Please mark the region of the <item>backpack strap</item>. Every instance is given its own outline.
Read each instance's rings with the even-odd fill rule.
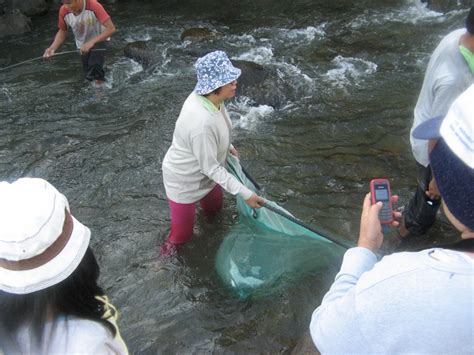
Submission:
[[[104,304],[104,313],[102,316],[102,318],[108,321],[114,327],[116,331],[115,338],[116,341],[121,343],[126,350],[128,355],[128,349],[126,345],[121,336],[117,323],[118,318],[119,314],[116,308],[113,304],[109,302],[108,296],[102,295],[104,296],[96,296],[95,298]]]

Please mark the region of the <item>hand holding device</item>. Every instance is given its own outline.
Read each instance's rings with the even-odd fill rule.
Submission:
[[[394,221],[393,217],[392,208],[392,199],[389,180],[385,179],[374,179],[370,181],[371,200],[372,204],[374,204],[380,201],[383,203],[382,208],[379,213],[379,219],[381,224],[386,225],[390,224]]]

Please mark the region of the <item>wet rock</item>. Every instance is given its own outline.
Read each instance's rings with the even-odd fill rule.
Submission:
[[[217,33],[207,28],[199,27],[195,28],[190,28],[183,31],[180,37],[181,41],[189,40],[192,41],[202,41],[209,40],[213,39],[217,37]]]
[[[46,13],[47,11],[47,7],[46,0],[4,0],[4,5],[7,10],[6,13],[8,13],[8,8],[12,11],[18,11],[27,16],[33,16]]]
[[[238,94],[243,95],[251,99],[256,105],[268,105],[274,107],[279,107],[285,99],[289,92],[286,84],[281,82],[278,76],[276,69],[258,64],[254,62],[241,60],[232,60],[233,64],[243,71],[238,80]]]
[[[138,41],[129,43],[125,46],[124,51],[125,56],[134,60],[141,64],[145,67],[151,66],[154,61],[154,52],[150,47],[148,41]]]
[[[232,60],[234,66],[241,69],[242,73],[238,80],[239,86],[243,87],[250,86],[262,85],[265,80],[268,76],[269,73],[267,69],[261,65],[254,62],[249,61],[237,60]]]
[[[47,7],[46,0],[0,0],[0,38],[5,36],[16,35],[31,31],[31,22],[28,16],[43,14],[47,11]]]
[[[275,104],[274,100],[271,100],[266,94],[270,86],[266,81],[269,77],[269,70],[263,66],[254,62],[241,60],[232,60],[234,66],[241,69],[242,73],[238,80],[238,91],[239,95],[243,95],[248,97],[257,104],[268,104],[272,106]]]
[[[12,14],[5,14],[0,17],[0,38],[5,36],[21,34],[27,32],[31,31],[31,22],[29,18],[23,14],[19,13]]]
[[[292,94],[291,84],[280,78],[275,68],[271,67],[267,67],[254,62],[242,60],[232,60],[233,64],[242,70],[242,74],[238,80],[238,94],[247,97],[256,105],[268,105],[274,107],[279,107],[283,105]],[[138,41],[127,44],[124,49],[125,56],[134,60],[142,64],[145,69],[153,66],[159,62],[161,57],[152,41]],[[196,59],[216,48],[197,48],[190,46],[192,48],[185,48],[169,49],[167,54],[176,59],[173,63],[175,65],[180,65],[178,61],[182,60],[182,65],[187,66]]]

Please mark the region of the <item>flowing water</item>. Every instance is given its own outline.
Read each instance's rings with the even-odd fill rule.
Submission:
[[[356,242],[362,200],[372,177],[390,177],[393,191],[401,196],[400,207],[406,203],[415,185],[415,165],[408,141],[414,106],[430,54],[444,34],[462,26],[467,10],[457,10],[442,14],[428,10],[415,1],[309,1],[223,1],[218,3],[211,1],[122,1],[106,5],[118,29],[106,53],[108,86],[97,90],[83,81],[78,55],[62,55],[50,61],[36,61],[0,72],[0,179],[9,180],[24,176],[44,177],[68,196],[74,215],[90,227],[93,233],[92,243],[102,268],[101,280],[108,294],[123,313],[119,324],[132,353],[267,352],[291,352],[305,334],[312,310],[318,305],[336,273],[337,263],[320,272],[282,281],[282,287],[267,296],[239,299],[224,287],[215,270],[215,256],[220,243],[237,219],[234,199],[226,194],[224,210],[211,220],[198,216],[193,241],[184,247],[178,257],[166,260],[159,259],[159,246],[167,236],[169,219],[160,166],[170,142],[175,122],[185,98],[195,85],[194,60],[208,50],[224,49],[232,59],[256,62],[276,74],[272,85],[262,86],[259,99],[242,95],[227,104],[234,124],[234,142],[248,171],[264,188],[266,196],[285,207],[300,219],[352,244]],[[56,3],[49,14],[33,19],[33,33],[0,39],[0,67],[41,56],[56,31]],[[154,50],[154,64],[146,68],[122,54],[129,41],[148,41]],[[203,42],[180,41],[181,32],[192,27],[207,27],[220,35]],[[422,243],[447,240],[456,233],[441,219]],[[386,253],[398,248],[394,232],[387,237]],[[60,51],[74,49],[71,35]],[[303,249],[301,258],[311,260]]]

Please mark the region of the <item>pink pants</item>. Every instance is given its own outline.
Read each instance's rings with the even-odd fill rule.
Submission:
[[[168,238],[168,242],[175,244],[180,244],[188,242],[192,237],[195,218],[196,203],[192,203],[186,204],[178,203],[168,199],[171,213],[171,229]],[[216,185],[204,198],[199,201],[204,214],[210,214],[218,211],[222,208],[223,204],[222,190],[220,185]]]

